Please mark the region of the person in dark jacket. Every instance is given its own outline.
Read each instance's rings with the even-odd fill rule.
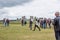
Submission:
[[[23,20],[25,26],[27,24],[27,20],[25,16],[24,17],[24,22]]]
[[[22,16],[21,23],[23,27],[24,24],[24,20]]]
[[[50,29],[51,27],[51,20],[50,17],[47,21],[47,23]]]
[[[29,26],[30,30],[32,30],[33,21],[33,17],[31,16],[30,15]]]
[[[6,20],[7,26],[9,26],[9,19]]]
[[[56,40],[60,40],[60,19],[59,12],[56,12],[55,14],[56,18],[54,18],[54,22],[53,22],[55,34]]]
[[[46,18],[44,18],[43,23],[43,27],[45,30],[46,26]]]

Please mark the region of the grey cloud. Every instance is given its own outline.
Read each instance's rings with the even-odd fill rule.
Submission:
[[[2,16],[7,17],[7,14],[9,17],[9,15],[8,11],[3,9],[5,7],[11,7],[19,5],[23,5],[25,3],[31,2],[33,0],[0,0],[0,17],[4,17]]]
[[[6,7],[10,7],[18,5],[23,5],[23,4],[31,1],[33,0],[0,0],[0,8]]]

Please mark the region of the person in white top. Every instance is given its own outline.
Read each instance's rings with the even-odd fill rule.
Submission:
[[[34,29],[33,31],[35,31],[36,27],[40,30],[38,31],[41,31],[39,26],[40,24],[36,18]]]
[[[6,22],[6,18],[4,18],[3,21],[4,26],[6,27],[7,23]]]

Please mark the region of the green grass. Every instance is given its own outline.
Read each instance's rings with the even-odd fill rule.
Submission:
[[[22,26],[19,24],[10,24],[10,26],[8,27],[4,27],[1,23],[0,26],[0,40],[55,40],[54,32],[53,28],[49,29],[41,29],[41,31],[38,31],[38,29],[34,30],[36,31],[29,30],[29,25],[27,24],[26,26]],[[34,27],[34,26],[33,25],[33,27]]]

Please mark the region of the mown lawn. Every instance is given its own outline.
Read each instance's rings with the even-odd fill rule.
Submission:
[[[22,26],[19,24],[10,24],[10,26],[8,27],[4,27],[1,23],[0,25],[0,40],[55,40],[54,32],[53,28],[49,29],[41,29],[41,31],[37,31],[39,30],[37,28],[36,31],[33,31],[29,30],[29,25],[27,24],[26,26]]]

